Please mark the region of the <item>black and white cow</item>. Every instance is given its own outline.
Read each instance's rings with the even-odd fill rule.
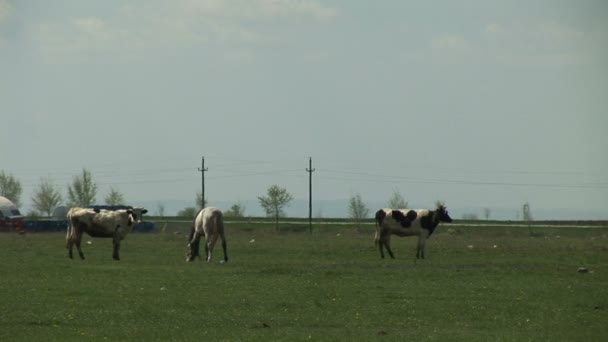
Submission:
[[[379,247],[381,258],[384,258],[383,248],[385,247],[388,252],[390,257],[394,259],[393,253],[390,247],[390,239],[391,235],[404,236],[418,236],[418,240],[416,256],[417,259],[424,258],[425,242],[433,233],[440,222],[452,222],[447,210],[442,204],[439,203],[436,210],[419,209],[380,209],[375,213],[376,226],[375,243]]]

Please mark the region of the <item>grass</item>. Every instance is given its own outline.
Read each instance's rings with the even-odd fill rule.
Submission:
[[[172,227],[156,234],[130,234],[123,243],[120,262],[111,260],[111,240],[84,238],[93,242],[84,245],[85,261],[64,257],[64,235],[59,233],[17,234],[0,234],[0,341],[67,341],[74,340],[147,341],[190,340],[241,341],[362,340],[395,341],[404,339],[470,341],[571,340],[601,341],[608,332],[608,228],[535,228],[533,238],[526,228],[459,227],[450,235],[444,225],[427,243],[427,260],[414,263],[415,239],[394,237],[392,243],[397,260],[381,260],[372,240],[373,232],[357,232],[343,225],[327,226],[314,232],[276,232],[272,226],[257,225],[253,230],[246,222],[227,226],[230,262],[222,265],[218,263],[222,251],[216,249],[215,262],[184,263],[185,235],[173,233]],[[588,267],[593,273],[577,273],[579,266]]]

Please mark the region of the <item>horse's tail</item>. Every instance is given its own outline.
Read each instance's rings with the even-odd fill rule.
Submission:
[[[215,226],[222,237],[223,237],[224,233],[224,226],[223,213],[220,211],[215,211],[213,214],[213,218]]]

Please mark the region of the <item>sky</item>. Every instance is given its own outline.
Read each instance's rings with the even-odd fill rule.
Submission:
[[[129,203],[192,202],[201,187],[201,158],[205,157],[205,191],[209,204],[253,201],[274,184],[285,187],[296,200],[308,201],[309,157],[313,164],[313,212],[323,215],[322,203],[359,196],[371,206],[386,203],[393,192],[399,192],[413,208],[428,208],[443,200],[454,217],[490,208],[496,218],[513,219],[526,201],[537,218],[608,219],[608,48],[608,1],[516,0],[411,1],[313,0],[164,0],[136,1],[0,0],[0,169],[21,181],[23,212],[32,210],[31,198],[43,179],[50,180],[66,198],[67,185],[87,168],[98,186],[98,203],[114,188],[122,193]],[[248,205],[247,213],[261,213],[261,209]]]

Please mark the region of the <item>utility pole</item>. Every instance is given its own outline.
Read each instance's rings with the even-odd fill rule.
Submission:
[[[309,158],[309,166],[310,167],[305,170],[309,173],[309,228],[311,234],[312,232],[312,172],[316,171],[312,167],[312,160],[310,156]]]
[[[201,182],[201,191],[202,189],[201,198],[202,200],[201,207],[202,205],[201,209],[205,207],[205,180],[204,173],[209,170],[206,168],[205,167],[205,160],[203,155],[202,160],[202,167],[197,169],[199,170],[197,171],[201,172],[201,177],[202,175]]]

